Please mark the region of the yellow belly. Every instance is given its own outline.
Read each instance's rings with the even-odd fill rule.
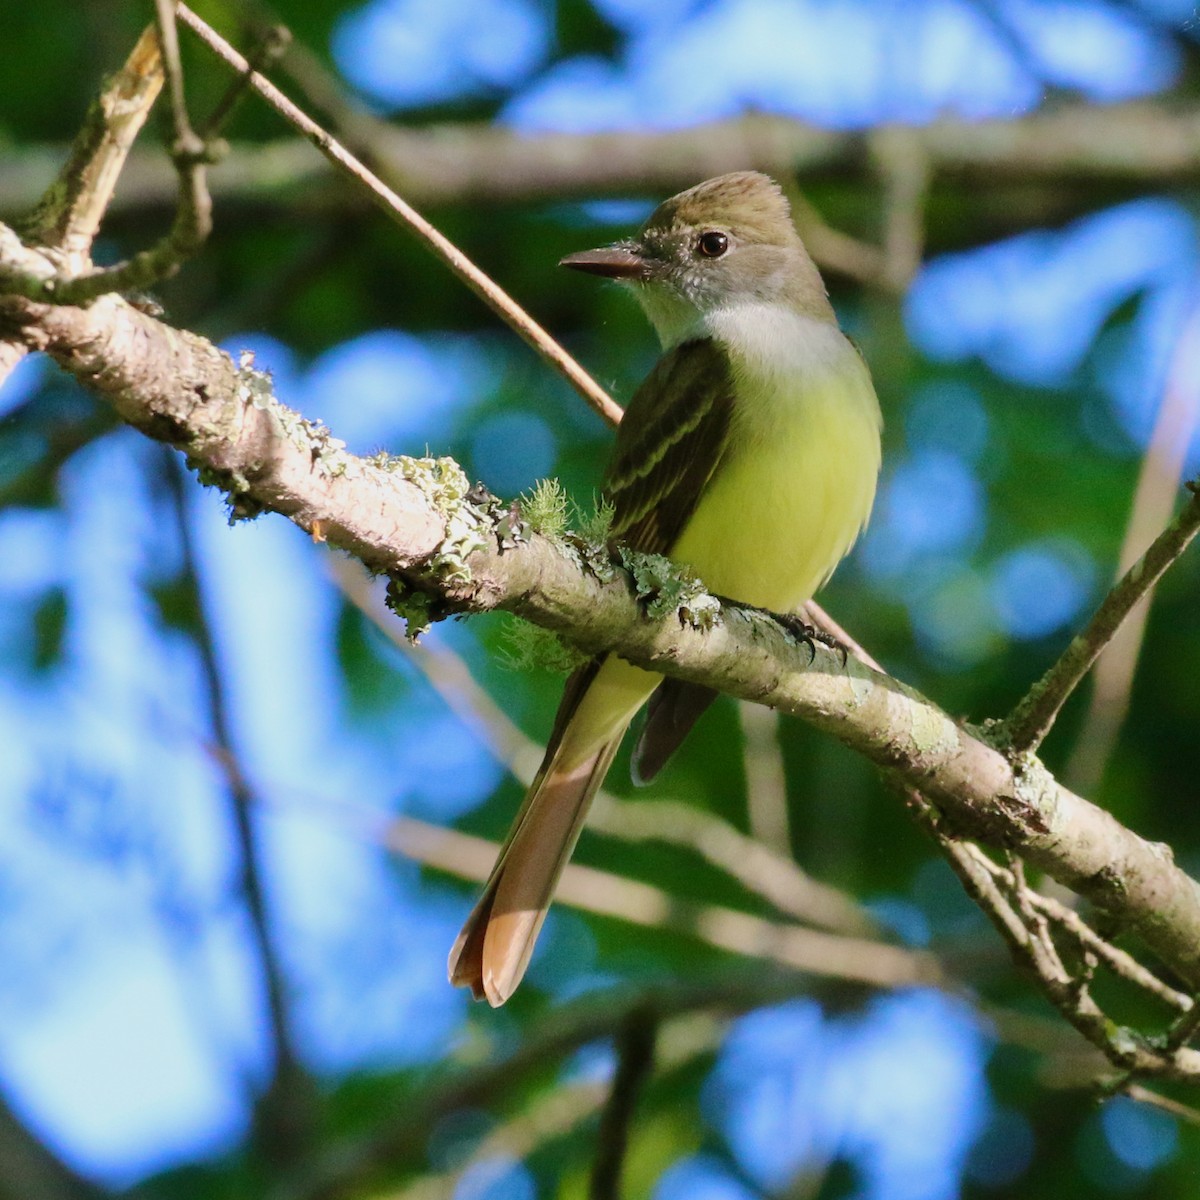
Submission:
[[[693,568],[711,592],[776,611],[790,611],[817,591],[851,547],[869,516],[880,463],[879,417],[864,369],[861,378],[851,376],[796,398],[783,397],[759,406],[735,430],[729,458],[702,498],[670,557]]]
[[[733,427],[728,455],[671,552],[672,559],[693,569],[712,593],[775,611],[788,612],[813,595],[851,547],[870,513],[880,464],[879,414],[867,371],[856,358],[848,370],[814,387],[811,380],[799,395],[782,392],[754,396],[738,409],[749,416]],[[564,760],[585,759],[599,745],[620,735],[662,678],[610,654],[581,703],[561,748]]]

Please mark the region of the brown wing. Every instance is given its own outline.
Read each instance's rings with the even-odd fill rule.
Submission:
[[[691,516],[703,491],[720,464],[726,444],[733,405],[733,387],[727,360],[710,339],[687,342],[664,355],[633,397],[619,428],[613,459],[603,489],[615,509],[610,540],[647,553],[668,554]]]
[[[694,511],[698,501],[720,465],[728,436],[734,390],[727,360],[710,340],[687,342],[662,358],[632,399],[619,429],[614,458],[607,476],[605,492],[615,509],[610,540],[647,553],[668,553]],[[717,695],[710,689],[669,679],[663,681],[649,702],[648,717],[633,754],[633,777],[640,785],[655,776]]]

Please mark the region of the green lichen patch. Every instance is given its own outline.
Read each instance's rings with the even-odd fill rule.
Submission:
[[[709,629],[720,620],[720,602],[708,593],[702,581],[686,568],[678,565],[661,555],[645,554],[622,547],[618,550],[619,559],[633,578],[636,594],[651,617],[660,618],[675,612],[682,624],[702,629]]]
[[[227,511],[227,518],[230,525],[256,518],[267,510],[267,506],[258,500],[251,494],[249,481],[240,472],[215,468],[190,456],[186,461],[188,466],[195,471],[198,479],[202,486],[218,489],[224,494]]]
[[[392,578],[388,584],[385,595],[386,606],[405,622],[405,635],[409,641],[415,644],[420,636],[435,622],[441,619],[446,614],[435,597],[412,588],[399,578]]]
[[[584,541],[602,547],[606,546],[611,535],[614,512],[614,506],[605,496],[594,496],[590,510],[576,505],[576,518],[579,535]]]

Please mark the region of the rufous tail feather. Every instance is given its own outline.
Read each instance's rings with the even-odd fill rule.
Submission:
[[[469,986],[477,999],[485,998],[495,1008],[511,997],[524,975],[556,887],[581,832],[592,799],[606,775],[621,738],[620,734],[581,762],[560,767],[553,760],[539,776],[529,794],[519,820],[499,858],[484,891],[451,950],[448,967],[452,984]]]

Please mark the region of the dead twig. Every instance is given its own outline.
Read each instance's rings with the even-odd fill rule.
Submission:
[[[405,225],[479,297],[575,388],[578,393],[604,418],[615,425],[622,412],[597,382],[536,322],[508,294],[419,213],[349,151],[251,66],[246,59],[182,2],[178,6],[178,17],[219,57],[245,78],[246,83],[336,166],[357,181],[392,218]]]
[[[57,176],[23,224],[23,235],[54,256],[61,270],[72,273],[88,268],[92,244],[128,154],[163,85],[163,68],[158,41],[153,28],[145,30],[122,67],[106,81],[92,104]],[[24,345],[14,340],[0,340],[0,384],[4,381],[28,351]]]
[[[202,140],[192,128],[186,106],[184,83],[172,0],[155,0],[157,37],[165,75],[173,129],[170,154],[178,175],[178,193],[175,216],[169,233],[156,244],[111,267],[82,269],[76,273],[60,273],[45,277],[8,278],[5,283],[9,290],[38,302],[72,305],[85,304],[104,294],[146,289],[175,273],[203,245],[212,229],[212,202],[206,186],[206,165],[220,155],[218,145]]]
[[[927,829],[966,890],[1005,939],[1016,962],[1025,967],[1060,1014],[1113,1064],[1123,1070],[1122,1080],[1136,1076],[1164,1078],[1194,1084],[1200,1081],[1200,1052],[1169,1044],[1168,1038],[1148,1036],[1118,1024],[1099,1007],[1091,992],[1092,975],[1101,960],[1130,982],[1186,1014],[1182,1020],[1192,1029],[1192,999],[1170,989],[1119,949],[1105,942],[1091,929],[1085,935],[1078,917],[1028,887],[1020,860],[1012,857],[1009,869],[999,867],[978,848],[943,831],[937,813],[917,792],[905,791],[909,808]],[[1061,919],[1061,927],[1074,937],[1082,953],[1082,970],[1073,973],[1064,962],[1054,938],[1052,922]]]

